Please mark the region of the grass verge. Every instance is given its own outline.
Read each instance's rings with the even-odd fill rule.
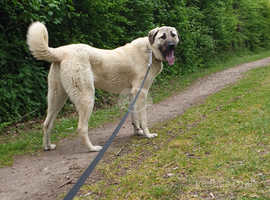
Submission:
[[[183,115],[154,128],[154,132],[159,132],[159,137],[154,140],[140,139],[133,139],[121,157],[114,156],[111,164],[102,163],[97,170],[101,179],[93,184],[87,184],[83,186],[80,197],[76,197],[75,200],[96,199],[115,199],[119,200],[154,199],[170,200],[175,199],[225,199],[248,200],[263,200],[270,199],[270,89],[270,67],[265,67],[248,72],[246,77],[236,84],[225,89],[218,93],[207,98],[206,103],[191,108]]]
[[[256,60],[270,56],[270,51],[263,51],[254,54],[254,52],[244,52],[227,54],[220,57],[209,62],[209,67],[201,69],[194,73],[187,74],[182,76],[178,76],[170,77],[170,81],[159,81],[151,87],[150,95],[152,96],[154,103],[159,102],[168,97],[180,91],[188,86],[197,79],[204,76],[227,68],[239,64]],[[41,128],[41,120],[37,123],[31,124],[29,129],[29,123],[23,123],[7,128],[2,129],[0,136],[0,167],[12,165],[14,158],[14,156],[29,153],[35,153],[41,150],[42,133]],[[74,136],[77,125],[77,115],[72,114],[67,117],[62,117],[56,121],[56,125],[52,137],[52,142],[57,142],[63,138],[66,137]],[[98,110],[94,112],[89,123],[89,128],[94,128],[104,123],[119,119],[119,118],[123,112],[116,106],[113,106],[108,108]]]

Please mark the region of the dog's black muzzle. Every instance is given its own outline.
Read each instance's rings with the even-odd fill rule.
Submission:
[[[176,46],[174,42],[168,42],[167,47],[167,48],[169,51],[174,50]]]

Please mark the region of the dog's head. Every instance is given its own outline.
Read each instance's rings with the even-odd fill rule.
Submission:
[[[175,55],[174,57],[175,48],[177,45],[179,41],[178,33],[176,29],[173,27],[165,26],[161,26],[163,27],[158,27],[150,31],[148,35],[149,42],[151,46],[151,48],[154,54],[157,59],[163,61],[167,61],[169,65],[173,65],[175,61]]]

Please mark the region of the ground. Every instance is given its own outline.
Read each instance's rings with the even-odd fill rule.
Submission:
[[[68,138],[59,142],[56,151],[42,152],[38,155],[30,156],[20,156],[16,158],[12,167],[1,168],[0,171],[1,176],[0,181],[0,187],[1,199],[6,200],[43,199],[41,200],[52,199],[56,199],[61,194],[67,191],[77,179],[95,156],[98,153],[88,153],[84,145],[81,144],[78,137],[72,139]],[[257,67],[265,66],[270,64],[270,58],[266,58],[258,61],[237,66],[214,74],[201,79],[179,94],[173,96],[157,104],[154,104],[148,112],[149,125],[151,126],[183,114],[191,105],[202,103],[206,97],[239,80],[244,72]],[[109,152],[116,154],[124,147],[124,145],[129,143],[133,130],[128,120],[124,126],[110,148]],[[101,127],[89,130],[89,134],[94,144],[104,144],[112,132],[117,123],[109,123]],[[95,177],[94,173],[91,177]],[[109,158],[109,155],[104,159]]]

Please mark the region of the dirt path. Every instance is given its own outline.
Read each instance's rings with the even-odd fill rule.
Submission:
[[[87,167],[91,160],[95,157],[97,153],[87,153],[85,147],[80,142],[78,138],[72,139],[65,139],[58,144],[56,151],[47,152],[43,152],[38,156],[21,156],[15,159],[13,167],[0,168],[0,200],[44,200],[55,199],[57,195],[70,188],[73,184],[64,184],[70,182],[74,183],[83,170]],[[194,104],[202,102],[208,96],[220,90],[226,86],[235,82],[240,79],[243,73],[251,69],[263,66],[270,65],[270,57],[257,61],[237,66],[221,72],[216,73],[201,79],[179,94],[169,98],[164,101],[154,105],[148,110],[148,119],[150,127],[156,123],[164,121],[182,114],[187,109]],[[104,144],[117,124],[107,124],[102,127],[90,130],[89,134],[94,144]],[[129,122],[126,122],[109,151],[115,151],[129,139],[133,130]]]

